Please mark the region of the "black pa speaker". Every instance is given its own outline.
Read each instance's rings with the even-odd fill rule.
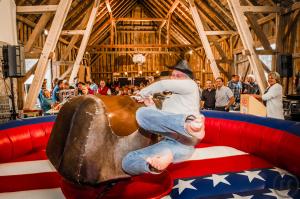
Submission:
[[[292,77],[293,75],[293,61],[292,54],[281,54],[280,56],[279,54],[278,61],[278,73],[279,73],[281,77]]]
[[[24,65],[25,65],[24,61],[24,57],[22,53],[23,51],[23,47],[19,46],[7,45],[8,46],[3,46],[2,53],[3,51],[3,71],[4,77],[19,77],[24,76],[25,72],[25,68]]]

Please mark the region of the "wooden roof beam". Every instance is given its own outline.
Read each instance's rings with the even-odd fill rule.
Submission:
[[[283,11],[282,8],[273,6],[241,6],[241,8],[240,8],[242,12],[247,13],[245,12],[256,13],[279,13]]]
[[[96,28],[96,32],[95,32],[91,35],[90,44],[88,45],[94,45],[100,37],[100,36],[105,29],[106,29],[107,25],[108,25],[112,22],[108,19],[109,20],[104,23],[106,24],[104,24],[99,28],[95,27],[94,26],[94,30]],[[130,1],[130,3],[128,4],[124,4],[126,5],[124,9],[123,10],[125,10],[125,12],[127,12],[131,10],[132,8],[136,3],[136,1]],[[121,11],[122,9],[122,7],[120,7],[120,10],[116,10],[115,13],[119,14],[119,17],[122,13],[118,11]]]
[[[170,9],[168,12],[167,16],[166,17],[167,20],[172,14],[179,4],[180,2],[180,0],[175,0]],[[166,23],[168,21],[163,21],[163,22],[159,27],[159,29],[163,29],[162,28]]]
[[[41,5],[37,6],[17,6],[16,11],[19,14],[41,14],[47,12],[54,12],[56,11],[58,6],[56,5]]]
[[[206,11],[206,13],[210,16],[211,16],[212,19],[218,19],[219,22],[220,20],[220,24],[222,24],[224,28],[220,29],[223,30],[221,29],[233,30],[234,28],[225,20],[223,16],[222,16],[217,12],[216,11],[216,10],[212,8],[210,4],[209,4],[205,1],[198,1],[198,6],[199,4],[198,8],[201,8]],[[217,24],[217,21],[216,22]]]
[[[209,36],[226,35],[232,35],[238,33],[235,31],[205,31],[205,34]]]
[[[109,14],[110,19],[111,23],[111,28],[110,33],[111,37],[110,40],[110,44],[113,44],[114,42],[114,33],[115,21],[113,21],[113,17],[112,10],[109,0],[105,0],[106,7]]]
[[[61,33],[61,35],[83,35],[85,31],[86,30],[63,30]]]
[[[68,30],[75,29],[76,29],[77,25],[78,27],[79,25],[89,10],[93,5],[92,1],[86,0],[85,0],[70,11],[70,14],[68,14],[67,20],[65,24],[64,25],[64,29]],[[85,14],[82,14],[83,13]]]
[[[69,83],[72,84],[74,83],[74,80],[77,76],[79,70],[80,64],[82,60],[84,54],[86,50],[87,45],[89,40],[90,35],[92,31],[93,25],[95,21],[97,15],[98,9],[100,5],[100,0],[95,0],[87,25],[86,29],[84,33],[82,41],[78,52],[77,55],[72,71],[70,76]]]
[[[210,62],[210,66],[214,76],[214,78],[220,77],[218,66],[215,59],[211,48],[207,37],[205,33],[204,27],[200,17],[196,6],[194,0],[189,0],[190,9],[195,25],[202,43],[203,47],[205,51],[206,55]]]
[[[16,16],[17,20],[18,20],[24,23],[33,28],[37,25],[36,24],[30,20],[22,16],[18,15]],[[61,42],[67,45],[70,43],[70,42],[60,37],[59,40]],[[79,48],[75,46],[74,46],[73,47],[77,49]]]
[[[93,54],[119,54],[117,55],[124,54],[132,54],[136,53],[149,54],[167,54],[174,53],[178,54],[181,52],[175,51],[134,51],[130,50],[132,51],[94,51],[90,53]]]
[[[296,23],[298,18],[300,15],[300,9],[296,10],[292,15],[291,18],[286,26],[285,31],[284,29],[283,39],[284,41],[289,34]]]
[[[248,22],[255,33],[260,41],[265,50],[272,50],[270,43],[267,37],[257,22],[257,21],[256,17],[252,15],[249,13],[245,13],[246,18],[247,16]]]
[[[64,52],[63,53],[61,62],[62,61],[68,60],[67,59],[73,47],[78,41],[80,37],[80,35],[75,35],[71,38],[70,42]],[[86,28],[86,26],[88,22],[90,14],[92,10],[92,6],[93,7],[91,4],[90,8],[89,8],[84,16],[84,17],[81,22],[77,27],[77,29],[82,29]]]
[[[112,18],[113,21],[123,21],[138,22],[142,22],[157,21],[166,21],[166,19],[162,18],[142,18],[134,17],[132,18]]]
[[[165,44],[118,44],[110,45],[104,44],[102,45],[95,45],[90,47],[93,48],[97,49],[108,48],[117,48],[121,49],[138,48],[172,48],[189,47],[198,47],[202,45],[200,44]]]
[[[227,10],[222,3],[218,0],[215,0],[211,1],[217,8],[221,10],[224,15],[232,21],[234,22],[234,21],[231,14]]]

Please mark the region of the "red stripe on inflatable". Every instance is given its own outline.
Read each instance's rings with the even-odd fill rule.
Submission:
[[[201,160],[189,161],[171,165],[168,169],[170,174],[173,179],[183,178],[187,178],[200,176],[204,176],[214,174],[219,174],[229,172],[237,172],[245,170],[256,169],[269,168],[274,166],[264,160],[251,155],[239,155],[235,156],[220,158]]]
[[[45,148],[53,126],[53,122],[46,122],[42,123],[29,125],[26,125],[8,129],[0,130],[0,162],[7,162],[22,156]]]
[[[277,166],[285,169],[299,176],[300,176],[300,151],[299,149],[300,137],[282,130],[273,129],[273,128],[241,121],[228,120],[224,119],[206,118],[205,122],[206,130],[206,135],[202,142],[210,143],[214,145],[229,146],[251,154],[253,154],[272,163]]]
[[[49,173],[28,174],[24,175],[6,176],[0,176],[0,193],[7,192],[11,192],[22,191],[38,189],[45,189],[56,188],[61,186],[61,178],[58,173],[54,172],[47,172]]]

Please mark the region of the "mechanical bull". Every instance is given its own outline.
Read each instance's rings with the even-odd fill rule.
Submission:
[[[95,185],[103,182],[130,177],[121,169],[121,163],[123,158],[128,152],[145,147],[157,142],[157,136],[139,132],[135,117],[135,112],[141,105],[137,103],[131,98],[127,96],[95,96],[90,95],[86,96],[75,97],[63,105],[58,115],[50,136],[46,151],[50,161],[61,175],[69,181],[79,184]]]

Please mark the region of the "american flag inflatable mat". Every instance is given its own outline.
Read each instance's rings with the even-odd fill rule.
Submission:
[[[198,145],[192,157],[187,161],[169,166],[167,174],[170,178],[171,183],[158,177],[154,184],[138,183],[130,185],[130,194],[136,198],[149,198],[152,193],[156,192],[155,198],[173,199],[186,198],[244,198],[249,199],[272,198],[300,198],[299,181],[300,159],[299,148],[293,148],[300,145],[300,138],[299,123],[282,121],[271,121],[258,118],[232,115],[224,116],[217,113],[204,113],[207,118],[206,127],[207,137]],[[76,198],[90,198],[93,194],[77,194],[78,189],[72,189],[71,193],[67,193],[64,187],[66,184],[48,160],[45,154],[45,148],[55,117],[45,117],[41,118],[25,120],[6,124],[0,126],[0,179],[0,199],[28,198],[32,199],[41,198],[45,199]],[[225,131],[227,136],[232,136],[233,131],[239,131],[244,133],[241,137],[242,143],[231,140],[225,141],[219,132]],[[122,186],[108,191],[108,195],[102,195],[98,193],[98,198],[123,198],[117,196],[124,191]],[[258,141],[247,146],[252,140],[243,128],[247,128],[250,134],[260,134]],[[264,150],[270,153],[271,158],[266,158],[262,152]],[[268,136],[267,131],[278,132],[273,136]],[[268,144],[268,141],[262,142],[266,138],[274,140]],[[280,142],[284,142],[284,152]],[[277,138],[284,141],[277,142]],[[281,153],[280,157],[274,153]],[[267,121],[270,125],[264,125]],[[288,161],[283,164],[282,160]],[[241,136],[235,133],[236,137]],[[254,143],[256,147],[252,148]]]

